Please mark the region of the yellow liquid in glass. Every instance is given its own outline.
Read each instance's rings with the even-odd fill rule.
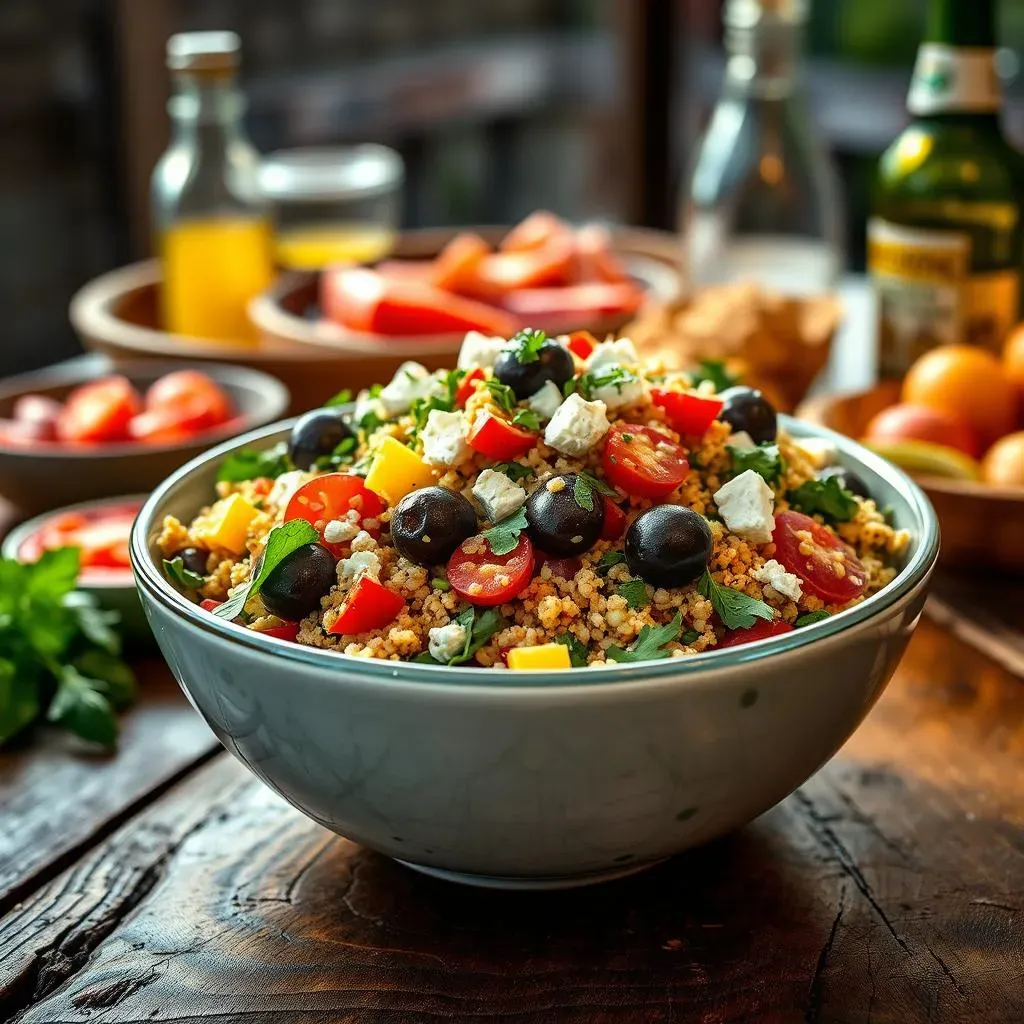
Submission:
[[[163,309],[165,328],[171,332],[224,341],[254,342],[258,336],[246,313],[248,302],[269,286],[273,279],[271,227],[264,218],[223,218],[185,220],[168,228],[161,239],[164,270]]]
[[[282,231],[276,239],[275,258],[279,267],[297,270],[317,270],[335,263],[368,263],[382,258],[392,249],[396,235],[392,229],[370,223],[351,223],[299,227]]]

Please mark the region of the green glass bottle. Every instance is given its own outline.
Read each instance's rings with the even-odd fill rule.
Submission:
[[[1001,95],[995,64],[994,0],[931,0],[926,38],[919,49],[907,105],[913,120],[881,157],[872,216],[868,226],[868,268],[877,294],[879,315],[879,372],[882,377],[902,376],[916,358],[929,348],[946,343],[976,344],[997,351],[1019,316],[1023,249],[1021,187],[1024,177],[1024,160],[1005,140],[1000,127]]]

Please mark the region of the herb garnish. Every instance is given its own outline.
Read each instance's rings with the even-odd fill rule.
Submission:
[[[710,601],[714,610],[726,628],[731,630],[751,627],[757,619],[772,621],[775,613],[767,604],[740,591],[720,584],[715,581],[707,569],[697,583],[697,591]]]
[[[509,346],[514,352],[516,359],[522,366],[538,360],[540,350],[547,339],[546,333],[540,330],[528,328],[520,331],[510,339]]]
[[[791,505],[809,515],[819,514],[828,519],[838,522],[848,522],[857,512],[858,504],[853,494],[841,486],[837,477],[829,477],[824,479],[809,480],[787,493],[787,497]]]
[[[511,412],[516,408],[517,400],[513,389],[491,376],[484,381],[484,386],[489,392],[494,402],[502,409],[507,412]]]
[[[727,369],[724,362],[716,360],[706,360],[700,362],[697,370],[688,372],[694,388],[707,381],[711,382],[717,394],[739,383],[740,377]]]
[[[515,482],[534,475],[535,471],[531,468],[527,467],[515,462],[504,462],[499,463],[492,467],[494,471],[501,473],[514,482]]]
[[[165,575],[172,584],[184,591],[195,591],[204,585],[205,580],[203,576],[188,569],[184,565],[182,557],[178,556],[171,560],[164,559],[162,563]]]
[[[634,578],[620,585],[617,590],[618,595],[624,598],[631,609],[636,610],[641,610],[649,605],[649,601],[646,586],[642,579]]]
[[[577,668],[586,667],[588,663],[588,656],[587,647],[573,634],[567,631],[554,637],[554,641],[567,647],[569,651],[570,662],[572,667]]]
[[[323,403],[324,407],[332,407],[344,405],[351,403],[353,396],[351,389],[344,388]]]
[[[519,409],[512,418],[512,424],[523,427],[528,430],[533,431],[539,431],[540,427],[540,420],[538,414],[532,410],[528,409]]]
[[[595,568],[598,573],[603,576],[607,575],[611,568],[626,561],[625,556],[623,552],[619,551],[609,550],[602,555],[596,564]]]
[[[329,455],[322,456],[315,460],[315,468],[322,470],[331,470],[343,465],[351,464],[354,460],[357,443],[355,437],[349,436],[342,439]]]
[[[237,483],[258,478],[276,478],[292,468],[285,446],[283,444],[261,451],[246,449],[230,454],[222,463],[218,471],[217,482]]]
[[[822,610],[818,610],[805,613],[796,619],[794,625],[799,628],[810,625],[831,617],[829,612]]]
[[[580,471],[577,474],[573,489],[573,497],[575,502],[579,507],[591,512],[594,508],[594,492],[611,497],[618,497],[617,492],[603,481],[585,472]]]
[[[596,391],[602,387],[613,386],[620,393],[625,385],[639,380],[636,374],[617,364],[611,364],[607,368],[590,373],[584,373],[576,382],[577,389],[586,400],[592,400]]]
[[[409,412],[413,419],[413,425],[408,432],[408,441],[412,443],[425,426],[432,411],[452,412],[456,405],[456,394],[462,378],[466,375],[466,371],[459,369],[446,372],[443,378],[444,388],[444,394],[415,399]]]
[[[748,470],[752,470],[762,477],[769,486],[777,483],[785,469],[778,445],[773,443],[763,443],[753,448],[741,448],[726,444],[732,458],[734,476]]]
[[[469,606],[457,615],[452,621],[461,625],[465,629],[466,639],[462,650],[444,664],[451,666],[462,664],[470,660],[482,646],[486,644],[494,634],[504,627],[505,621],[495,608],[482,609],[478,615],[475,606]],[[438,663],[428,651],[420,654],[413,660],[420,663]]]
[[[606,657],[610,660],[618,662],[633,662],[663,659],[669,657],[669,652],[663,649],[668,643],[675,641],[678,637],[683,623],[682,611],[679,611],[668,624],[661,626],[645,625],[636,640],[626,649],[613,645],[606,649]]]
[[[498,556],[504,555],[512,551],[518,545],[520,533],[527,528],[526,512],[524,507],[520,507],[515,513],[495,525],[490,529],[483,532],[481,536],[487,541],[493,555]]]
[[[285,558],[300,547],[318,540],[319,535],[316,529],[304,519],[295,519],[274,528],[270,532],[261,562],[247,583],[238,590],[228,601],[214,609],[213,615],[232,621],[242,611],[249,598],[256,595],[272,570]]]
[[[689,646],[696,642],[700,637],[702,635],[695,630],[691,629],[684,632],[680,638],[680,643]]]

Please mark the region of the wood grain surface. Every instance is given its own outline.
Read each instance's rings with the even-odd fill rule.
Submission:
[[[1003,669],[926,620],[888,692],[840,755],[790,798],[744,830],[635,878],[586,890],[530,895],[473,891],[430,880],[325,832],[288,807],[223,754],[172,787],[0,921],[0,1019],[22,1022],[333,1022],[508,1021],[516,1024],[701,1021],[955,1021],[1020,1022],[1024,1013],[1024,685]]]

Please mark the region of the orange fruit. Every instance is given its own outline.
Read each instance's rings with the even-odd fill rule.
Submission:
[[[1020,390],[1024,393],[1024,323],[1017,326],[1009,335],[1004,346],[1003,357],[1003,364],[1009,377]]]
[[[986,482],[1001,486],[1024,486],[1024,432],[1017,432],[1008,435],[997,441],[987,453],[982,464],[982,476]]]
[[[952,415],[974,430],[984,448],[1013,430],[1017,424],[1019,395],[1016,387],[1008,378],[1001,362],[989,351],[966,345],[947,345],[932,349],[915,362],[908,372],[903,384],[902,397],[904,402],[927,406]]]
[[[954,448],[976,458],[980,452],[977,440],[972,430],[956,417],[947,412],[926,406],[907,403],[898,403],[881,411],[867,425],[864,437],[872,441],[922,441]]]

